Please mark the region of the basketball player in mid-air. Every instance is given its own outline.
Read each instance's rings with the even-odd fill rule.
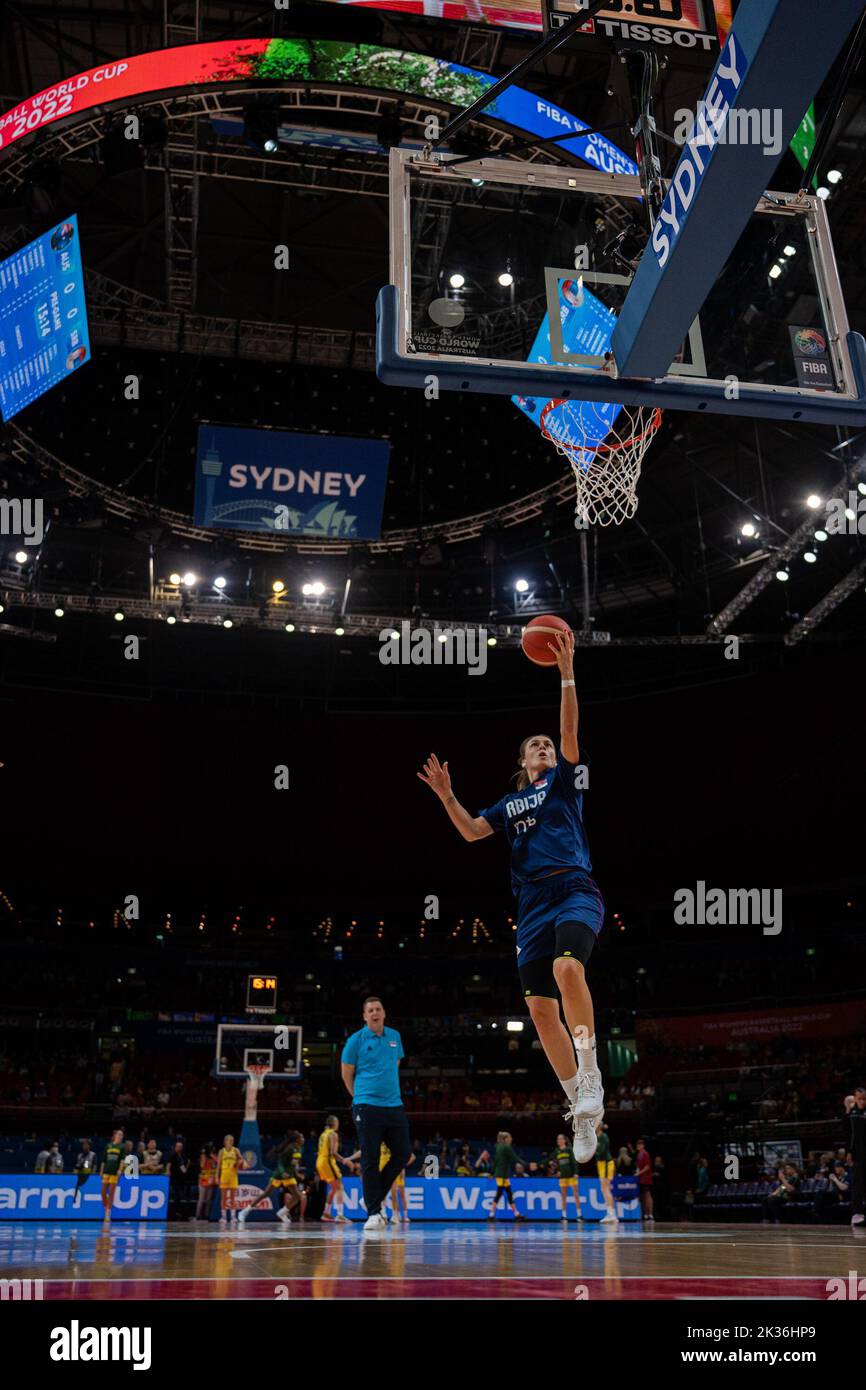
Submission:
[[[454,797],[448,765],[432,754],[418,776],[437,794],[454,826],[466,841],[480,840],[498,830],[506,832],[511,852],[512,887],[518,900],[516,944],[519,980],[543,1049],[569,1101],[565,1118],[572,1121],[574,1158],[580,1163],[592,1160],[604,1111],[602,1080],[597,1064],[593,1006],[584,971],[603,923],[604,904],[590,873],[591,864],[582,815],[582,788],[585,784],[578,743],[578,707],[573,669],[574,640],[572,632],[556,632],[549,644],[561,677],[560,749],[545,735],[529,736],[519,745],[517,789],[474,817]],[[568,1027],[562,1024],[560,1002]]]

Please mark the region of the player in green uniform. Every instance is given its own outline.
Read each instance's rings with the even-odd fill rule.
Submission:
[[[515,1165],[519,1160],[512,1146],[512,1136],[506,1131],[500,1131],[497,1137],[493,1168],[493,1174],[497,1190],[488,1216],[488,1220],[495,1220],[500,1196],[504,1194],[508,1204],[516,1220],[522,1221],[526,1219],[517,1211],[510,1183],[510,1177]]]
[[[575,1220],[580,1220],[578,1165],[573,1155],[572,1146],[562,1133],[557,1138],[557,1146],[554,1156],[557,1166],[561,1193],[562,1211],[562,1222],[568,1221],[567,1204],[569,1191],[571,1191],[575,1207]]]
[[[597,1145],[596,1156],[597,1169],[607,1210],[605,1215],[602,1219],[602,1224],[609,1223],[619,1223],[612,1194],[611,1181],[615,1174],[615,1164],[612,1158],[609,1139],[606,1125],[602,1124],[597,1136]]]
[[[112,1136],[104,1151],[99,1171],[102,1183],[101,1195],[105,1211],[104,1222],[109,1224],[118,1181],[124,1156],[123,1129],[119,1128],[112,1132]]]
[[[284,1224],[290,1223],[292,1210],[300,1203],[299,1219],[303,1221],[306,1207],[306,1193],[300,1185],[300,1166],[304,1140],[303,1135],[296,1131],[291,1133],[276,1153],[276,1164],[270,1175],[268,1183],[260,1197],[239,1213],[238,1220],[242,1226],[249,1213],[266,1200],[275,1191],[282,1193],[282,1202],[277,1211],[277,1218]]]

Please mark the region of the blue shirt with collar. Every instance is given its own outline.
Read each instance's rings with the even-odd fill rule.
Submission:
[[[402,1106],[399,1078],[399,1061],[405,1056],[400,1035],[395,1029],[385,1026],[381,1035],[377,1035],[366,1024],[347,1039],[342,1052],[342,1062],[355,1068],[353,1103],[392,1108]]]

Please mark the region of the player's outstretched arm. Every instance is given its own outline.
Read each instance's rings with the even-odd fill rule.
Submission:
[[[464,839],[469,842],[484,838],[493,833],[493,829],[483,817],[473,817],[457,800],[452,790],[448,761],[441,765],[435,754],[431,754],[424,766],[424,770],[415,774],[439,797],[450,819]]]
[[[574,675],[574,637],[572,631],[556,633],[554,640],[547,645],[555,657],[562,684],[560,718],[560,746],[563,757],[570,763],[575,764],[579,762],[578,728],[579,714]]]

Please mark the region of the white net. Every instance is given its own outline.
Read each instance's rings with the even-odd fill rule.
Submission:
[[[540,421],[542,432],[570,462],[576,485],[577,501],[576,513],[585,523],[602,525],[619,524],[633,516],[638,506],[637,486],[645,453],[662,420],[662,411],[647,407],[621,407],[614,416],[608,403],[565,400],[551,400],[543,409]]]
[[[257,1115],[257,1107],[259,1092],[263,1089],[265,1077],[269,1068],[265,1066],[259,1066],[249,1065],[247,1069],[248,1079],[244,1086],[245,1108],[244,1119],[248,1121],[255,1120]]]

